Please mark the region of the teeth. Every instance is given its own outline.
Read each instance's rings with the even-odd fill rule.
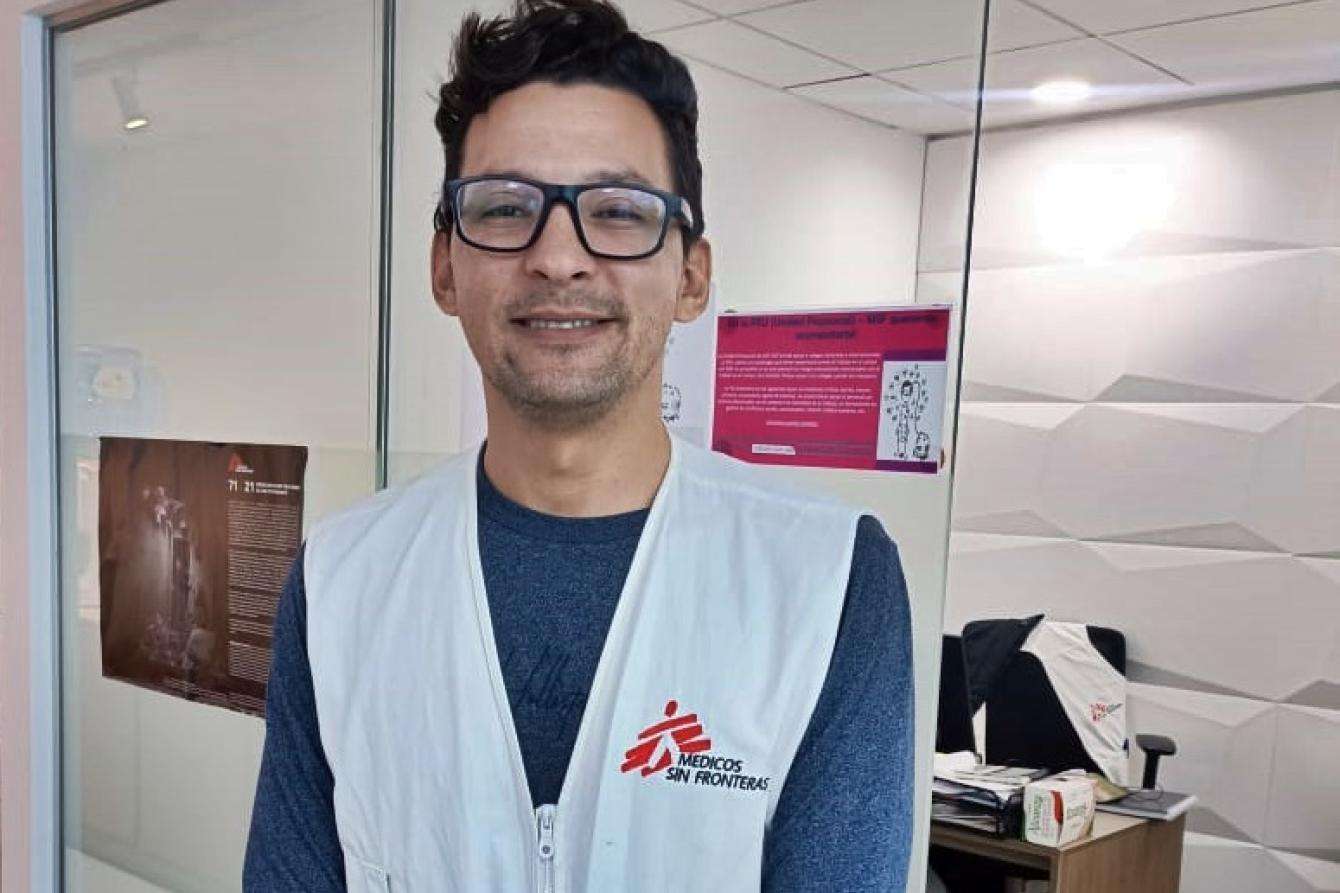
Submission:
[[[550,329],[572,329],[590,327],[596,325],[596,320],[568,320],[564,321],[548,320],[537,320],[534,319],[526,321],[526,325],[531,328]]]

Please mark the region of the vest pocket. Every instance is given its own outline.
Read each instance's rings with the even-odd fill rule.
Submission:
[[[344,859],[347,893],[391,893],[389,874],[382,868],[360,857],[347,844],[342,844]]]

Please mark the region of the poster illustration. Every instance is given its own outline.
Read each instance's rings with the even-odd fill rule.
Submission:
[[[272,645],[272,632],[280,591],[301,542],[306,447],[103,437],[100,450],[98,531],[102,675],[184,698],[262,716]]]
[[[782,312],[721,315],[719,319],[712,448],[755,463],[935,474],[941,465],[950,307],[914,305],[852,311]]]
[[[670,432],[698,446],[707,447],[712,407],[712,362],[716,332],[716,288],[713,284],[707,307],[701,315],[691,323],[673,325],[667,339],[663,369],[661,409],[663,421]]]

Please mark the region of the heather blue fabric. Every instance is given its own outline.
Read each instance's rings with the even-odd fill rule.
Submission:
[[[781,794],[764,853],[763,890],[773,893],[816,891],[903,893],[909,854],[912,810],[913,721],[910,614],[898,551],[876,519],[865,516],[859,525],[851,575],[832,661],[817,704]],[[648,511],[592,519],[561,518],[537,513],[504,497],[480,470],[479,479],[480,550],[495,637],[534,805],[556,802],[605,636]],[[289,576],[278,611],[267,703],[267,731],[244,868],[246,891],[333,891],[345,889],[332,803],[333,780],[321,748],[306,643],[306,607],[300,554]]]

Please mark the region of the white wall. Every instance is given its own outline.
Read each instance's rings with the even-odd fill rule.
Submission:
[[[774,308],[807,305],[907,304],[916,300],[916,260],[925,140],[866,122],[697,63],[690,65],[700,93],[706,234],[713,243],[717,292],[722,309]],[[396,122],[392,425],[392,479],[406,477],[459,446],[458,392],[465,346],[458,326],[433,306],[428,279],[429,221],[443,174],[440,144],[432,125],[435,92],[446,70],[446,49],[467,3],[401,0]],[[923,874],[930,748],[933,744],[948,500],[948,477],[824,471],[800,475],[875,509],[901,550],[912,596],[915,633],[921,813],[910,889],[920,889]],[[634,26],[650,13],[631,3]]]
[[[1180,750],[1160,771],[1164,787],[1195,792],[1202,802],[1189,823],[1183,891],[1340,890],[1340,777],[1331,765],[1340,749],[1340,170],[1340,92],[1331,91],[1201,106],[990,134],[983,141],[969,306],[959,472],[954,508],[946,629],[957,632],[967,619],[1035,613],[1117,627],[1128,636],[1132,729],[1171,734]],[[965,139],[931,143],[922,254],[926,293],[951,294],[961,241],[955,225],[966,197],[953,176],[969,148]]]

